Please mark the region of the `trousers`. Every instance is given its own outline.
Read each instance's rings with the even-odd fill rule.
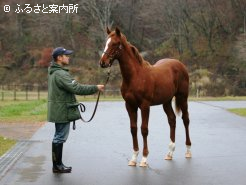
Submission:
[[[53,143],[65,143],[68,137],[70,130],[70,122],[66,122],[68,123],[55,123],[55,133],[53,139]]]

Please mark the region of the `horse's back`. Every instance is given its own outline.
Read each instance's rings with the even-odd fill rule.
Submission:
[[[162,71],[171,70],[173,72],[177,73],[181,73],[187,76],[188,79],[188,72],[186,67],[183,63],[176,59],[172,59],[166,58],[167,59],[162,59],[156,62],[153,66],[155,68]]]
[[[168,80],[169,82],[173,82],[173,86],[174,85],[177,92],[182,92],[186,94],[188,94],[189,82],[189,78],[188,71],[186,67],[183,63],[176,59],[170,59],[166,58],[168,59],[162,59],[156,62],[153,66],[156,72],[158,71],[158,78],[164,75],[164,81]]]
[[[170,66],[178,66],[183,65],[181,66],[185,67],[183,63],[176,59],[164,58],[166,59],[162,59],[158,61],[153,65],[155,67],[168,66],[172,67]]]

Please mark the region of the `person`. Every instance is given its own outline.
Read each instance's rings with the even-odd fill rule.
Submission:
[[[69,63],[70,56],[73,52],[72,50],[68,50],[62,47],[58,47],[53,50],[52,54],[53,60],[48,70],[48,112],[47,116],[49,122],[55,123],[55,132],[52,143],[52,155],[53,169],[53,173],[69,173],[72,171],[72,167],[68,167],[64,165],[62,161],[63,145],[66,141],[68,137],[70,128],[70,122],[80,119],[80,113],[78,109],[78,104],[79,104],[76,100],[75,95],[90,95],[100,91],[104,91],[104,85],[83,85],[79,83],[70,75],[69,70],[65,68]]]

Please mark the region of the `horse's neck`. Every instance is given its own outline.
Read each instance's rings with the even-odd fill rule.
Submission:
[[[138,77],[139,72],[141,72],[142,67],[136,59],[129,54],[122,56],[119,59],[119,63],[121,72],[123,79],[124,82],[128,83],[132,80],[133,80]]]

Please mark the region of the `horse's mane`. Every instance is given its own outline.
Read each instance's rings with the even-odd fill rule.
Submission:
[[[137,60],[141,65],[148,66],[150,65],[150,63],[144,60],[142,56],[140,54],[137,48],[131,44],[131,43],[127,41],[125,35],[122,34],[125,42],[129,47],[131,51]]]

